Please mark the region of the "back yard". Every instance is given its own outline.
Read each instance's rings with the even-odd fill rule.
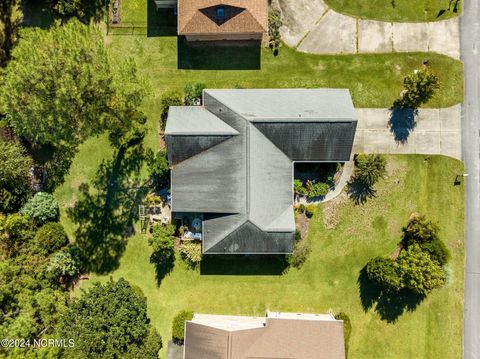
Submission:
[[[178,311],[188,308],[198,312],[224,314],[262,315],[268,310],[312,312],[345,311],[352,320],[353,330],[350,345],[350,358],[382,358],[387,347],[389,351],[389,358],[462,358],[463,270],[464,257],[463,242],[463,185],[454,186],[455,175],[463,172],[462,162],[439,156],[388,156],[388,178],[377,185],[377,197],[369,200],[365,205],[356,206],[347,196],[320,207],[311,221],[308,237],[312,245],[312,251],[306,263],[300,270],[292,269],[282,275],[283,268],[279,262],[270,260],[254,263],[250,260],[229,262],[220,260],[208,261],[197,271],[188,270],[178,257],[173,271],[157,287],[153,265],[149,263],[150,248],[145,235],[137,234],[130,238],[117,270],[105,276],[91,276],[85,287],[95,280],[106,281],[111,275],[115,278],[123,277],[141,288],[147,297],[150,317],[166,341],[170,337],[171,321]],[[452,252],[447,285],[434,291],[416,307],[411,307],[408,298],[370,306],[374,292],[371,288],[359,287],[359,272],[369,259],[377,255],[387,255],[394,251],[400,239],[401,229],[411,213],[416,211],[424,213],[440,223],[441,236]]]

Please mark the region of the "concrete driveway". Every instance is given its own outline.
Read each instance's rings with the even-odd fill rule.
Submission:
[[[390,123],[391,111],[387,109],[357,109],[358,122],[353,151],[356,153],[360,152],[377,153],[406,154],[441,154],[461,160],[462,153],[461,105],[451,107],[442,109],[419,109],[413,125],[406,125],[404,130],[397,126],[394,130],[409,134],[403,142],[396,139],[395,131],[392,131]]]
[[[412,23],[397,23],[358,19],[338,13],[329,8],[322,0],[276,0],[283,17],[282,38],[289,46],[298,48],[299,51],[322,54],[344,54],[367,53],[400,52],[426,52],[431,51],[450,56],[456,59],[460,59],[460,42],[459,19],[455,18],[434,22]]]

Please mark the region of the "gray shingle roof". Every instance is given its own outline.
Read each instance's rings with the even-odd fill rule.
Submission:
[[[348,90],[327,89],[295,90],[204,90],[204,107],[171,107],[165,133],[169,160],[172,166],[172,209],[176,212],[204,212],[203,252],[208,253],[290,253],[293,248],[295,225],[293,209],[293,161],[347,161],[350,157],[356,125],[356,116]]]

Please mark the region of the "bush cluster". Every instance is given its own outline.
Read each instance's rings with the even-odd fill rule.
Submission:
[[[312,203],[305,207],[305,213],[308,218],[312,218],[315,212],[316,208],[315,204]]]
[[[398,107],[415,109],[428,101],[439,87],[439,78],[426,67],[423,68],[415,71],[404,78],[404,90],[400,99],[394,104]]]
[[[269,11],[268,18],[268,28],[269,42],[269,46],[272,50],[275,56],[277,57],[281,42],[281,38],[280,29],[282,25],[281,15],[280,11],[276,10],[277,9],[273,9]]]
[[[187,264],[191,268],[196,268],[200,263],[202,259],[202,252],[201,243],[188,242],[181,245],[179,249],[181,257]]]
[[[377,257],[370,260],[367,264],[365,270],[368,278],[385,290],[391,292],[398,292],[405,289],[424,296],[434,289],[443,285],[446,280],[446,274],[443,267],[447,262],[450,255],[446,245],[438,238],[438,226],[423,215],[413,215],[410,219],[408,224],[403,230],[404,234],[402,242],[402,249],[399,255],[396,259]]]
[[[192,320],[193,316],[193,312],[188,310],[183,310],[178,313],[174,318],[172,325],[172,338],[175,343],[179,345],[183,345],[184,339],[185,325],[185,321],[190,320]]]
[[[36,221],[36,223],[41,224],[45,223],[49,221],[54,221],[58,220],[59,214],[59,207],[57,202],[54,197],[50,194],[45,192],[38,192],[34,197],[27,201],[20,211],[20,213],[26,215]]]
[[[67,235],[63,227],[60,223],[54,222],[48,222],[41,227],[37,232],[34,239],[36,244],[35,247],[39,249],[44,255],[48,255],[53,253],[59,250],[64,247],[68,244],[68,240]]]

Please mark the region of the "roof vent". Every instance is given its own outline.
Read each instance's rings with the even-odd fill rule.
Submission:
[[[222,5],[222,7],[217,7],[216,10],[216,18],[219,20],[224,20],[225,18],[225,9]]]

